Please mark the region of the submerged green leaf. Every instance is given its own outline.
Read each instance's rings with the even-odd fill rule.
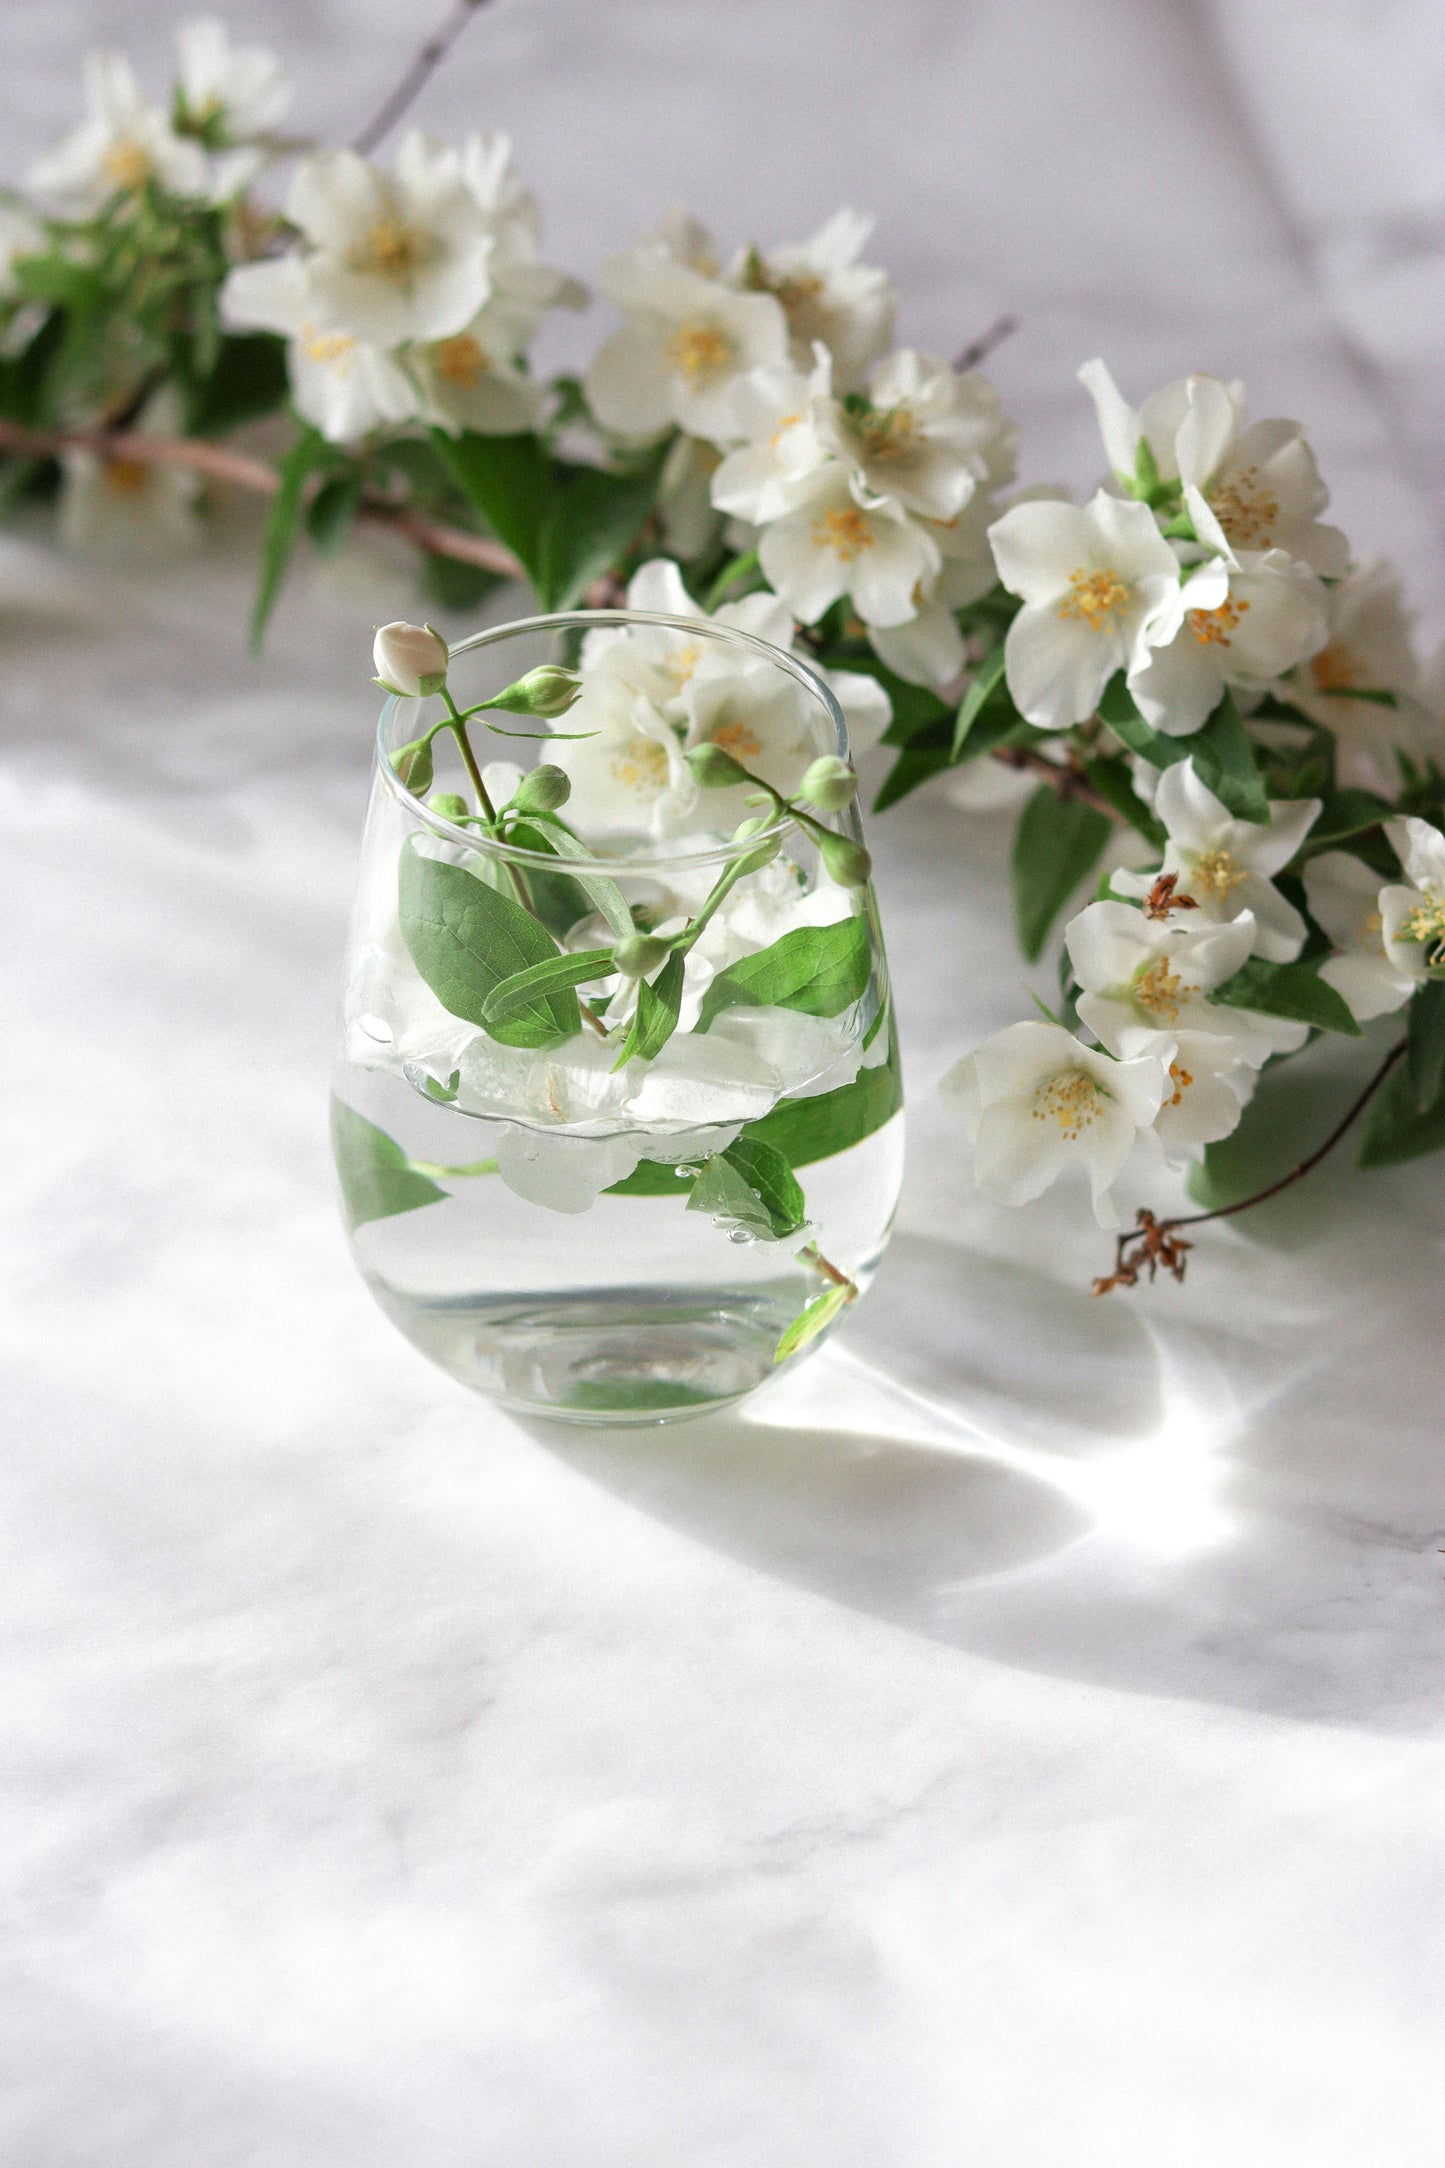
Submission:
[[[705,1033],[718,1014],[730,1006],[786,1007],[819,1017],[834,1017],[861,998],[869,982],[870,958],[867,922],[859,913],[825,925],[796,927],[768,947],[743,958],[714,977],[703,998],[697,1029]]]
[[[486,1030],[501,1043],[521,1047],[545,1047],[571,1037],[582,1027],[577,997],[568,987],[538,996],[505,1022],[490,1023],[485,1013],[487,1001],[500,982],[557,956],[556,944],[537,920],[517,902],[491,888],[460,867],[425,856],[411,846],[402,852],[399,877],[400,924],[403,938],[419,973],[446,1009]]]
[[[774,1352],[774,1363],[781,1363],[821,1333],[846,1307],[856,1291],[850,1287],[840,1285],[831,1287],[810,1301],[782,1335]]]
[[[686,1209],[707,1213],[725,1230],[741,1232],[754,1240],[777,1241],[799,1233],[807,1222],[804,1194],[785,1158],[774,1147],[743,1134],[725,1151],[711,1156],[694,1180]]]
[[[654,1060],[676,1028],[680,1011],[685,966],[683,955],[674,950],[653,983],[643,978],[637,982],[638,1005],[629,1031],[613,1070],[622,1069],[630,1060]]]
[[[331,1130],[333,1150],[348,1226],[353,1229],[368,1222],[404,1213],[443,1199],[447,1193],[412,1167],[403,1149],[389,1136],[334,1095],[331,1102]]]

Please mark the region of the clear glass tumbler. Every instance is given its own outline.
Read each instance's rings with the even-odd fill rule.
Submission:
[[[383,1310],[414,1344],[464,1383],[513,1408],[586,1422],[661,1422],[734,1401],[821,1341],[868,1283],[886,1243],[900,1185],[903,1129],[897,1051],[876,902],[860,875],[858,811],[788,803],[818,756],[847,756],[845,720],[828,684],[803,660],[729,625],[631,612],[573,612],[490,629],[453,649],[443,694],[385,703],[347,962],[332,1115],[336,1156],[354,1259]],[[451,718],[501,694],[503,702],[455,727]],[[576,678],[534,678],[544,664]]]

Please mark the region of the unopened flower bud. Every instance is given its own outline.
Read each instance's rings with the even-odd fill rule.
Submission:
[[[541,813],[554,811],[567,801],[571,793],[571,780],[564,770],[555,765],[543,764],[524,774],[509,802],[518,809],[526,812]]]
[[[373,653],[378,682],[387,690],[402,697],[427,697],[438,692],[446,682],[449,656],[446,644],[432,628],[395,621],[377,629]]]
[[[467,800],[454,793],[438,792],[429,797],[426,802],[429,809],[441,817],[453,822],[461,821],[468,816]]]
[[[619,941],[614,948],[614,960],[618,971],[625,977],[631,979],[643,979],[667,958],[670,952],[669,943],[650,935],[634,934]]]
[[[406,744],[391,756],[391,765],[399,780],[417,796],[427,792],[433,778],[433,750],[430,740],[419,740]]]
[[[827,830],[817,837],[820,853],[829,875],[842,886],[863,887],[871,877],[871,860],[867,851],[848,837]]]
[[[826,755],[814,760],[805,773],[795,795],[800,799],[822,811],[839,811],[851,803],[857,792],[858,779],[850,764],[837,755]]]
[[[540,665],[479,706],[483,709],[494,709],[546,719],[554,719],[566,714],[580,694],[582,681],[576,672],[557,665]]]
[[[725,788],[747,783],[753,780],[748,771],[721,747],[710,741],[705,741],[685,751],[684,758],[695,781],[704,788]]]

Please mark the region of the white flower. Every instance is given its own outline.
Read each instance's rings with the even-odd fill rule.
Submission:
[[[1235,1049],[1230,1058],[1259,1066],[1274,1052],[1292,1050],[1307,1038],[1307,1027],[1210,1002],[1207,995],[1235,974],[1251,953],[1255,929],[1249,912],[1224,925],[1193,924],[1193,912],[1154,921],[1128,903],[1103,900],[1088,906],[1071,921],[1064,940],[1081,993],[1077,1003],[1080,1020],[1115,1055],[1133,1056],[1141,1034],[1215,1033]]]
[[[546,407],[546,389],[517,365],[532,334],[530,320],[514,314],[503,300],[490,301],[466,327],[444,339],[410,347],[405,353],[404,366],[417,382],[427,418],[453,433],[468,430],[483,434],[511,434],[536,430]]]
[[[1403,864],[1406,882],[1382,887],[1379,898],[1385,952],[1391,964],[1411,980],[1445,978],[1445,834],[1421,818],[1411,817],[1387,822],[1385,831]]]
[[[873,220],[843,208],[804,243],[778,247],[765,254],[749,249],[734,269],[734,277],[747,288],[774,295],[785,311],[796,364],[805,369],[819,341],[828,349],[842,385],[851,385],[888,346],[892,333],[897,298],[887,272],[856,261],[872,231]]]
[[[869,496],[892,499],[911,512],[935,521],[949,521],[961,511],[981,485],[999,485],[1013,476],[1017,436],[986,377],[975,371],[959,376],[945,362],[905,349],[890,356],[875,372],[867,394],[818,398],[815,423],[824,446],[852,468]]]
[[[287,368],[297,412],[333,442],[352,442],[380,425],[412,419],[423,405],[419,388],[394,355],[345,331],[329,328],[319,314],[303,261],[295,255],[238,267],[229,274],[220,295],[222,321],[232,328],[261,328],[280,332],[288,338]]]
[[[652,436],[672,425],[717,442],[726,433],[731,386],[751,369],[782,364],[787,355],[787,326],[780,304],[767,294],[740,294],[644,244],[611,259],[598,279],[601,289],[629,321],[596,352],[585,374],[585,390],[593,413],[605,428],[627,435]]]
[[[437,692],[446,681],[449,659],[446,643],[431,628],[394,620],[376,630],[372,655],[377,676],[387,690],[406,698],[426,697]]]
[[[80,553],[123,561],[159,561],[195,550],[202,531],[195,507],[203,485],[196,471],[179,465],[121,457],[104,459],[76,448],[61,453],[63,486],[58,525],[64,545]],[[133,434],[169,438],[181,435],[183,424],[179,398],[168,386],[153,396],[132,426]]]
[[[1385,952],[1380,898],[1382,885],[1379,875],[1352,853],[1329,850],[1306,861],[1302,874],[1310,914],[1339,950],[1320,966],[1320,977],[1340,994],[1358,1022],[1398,1010],[1414,991],[1413,977],[1395,967]]]
[[[987,531],[998,515],[992,497],[979,491],[952,520],[918,522],[938,547],[942,562],[934,581],[921,588],[915,615],[899,627],[870,627],[870,644],[888,667],[909,682],[935,686],[950,685],[966,667],[966,648],[954,614],[992,589],[997,577]]]
[[[1025,602],[1006,634],[1006,671],[1009,690],[1022,713],[1040,728],[1057,731],[1089,718],[1112,674],[1134,663],[1146,624],[1179,587],[1179,566],[1147,507],[1099,492],[1087,507],[1039,501],[1016,505],[987,530],[1001,580]],[[1194,589],[1200,603],[1219,599],[1225,584],[1223,571],[1194,576],[1215,585]]]
[[[493,231],[454,151],[415,129],[404,138],[390,175],[350,151],[325,152],[305,160],[295,176],[287,199],[287,214],[311,246],[302,262],[316,322],[380,348],[447,338],[468,326],[490,296]]]
[[[46,245],[45,232],[39,221],[23,209],[0,203],[0,300],[15,298],[18,291],[14,276],[14,266],[18,260],[44,252]]]
[[[743,440],[724,457],[711,481],[712,502],[720,510],[762,526],[795,508],[803,484],[826,462],[827,455],[815,424],[816,403],[829,392],[832,368],[826,351],[820,351],[810,374],[785,366],[750,371],[732,386],[724,419],[727,440]]]
[[[1146,445],[1160,480],[1178,481],[1176,438],[1188,408],[1188,380],[1180,379],[1153,394],[1137,412],[1126,403],[1103,359],[1095,358],[1078,369],[1077,378],[1092,397],[1109,465],[1125,488],[1132,491],[1136,480],[1139,446]]]
[[[871,626],[900,625],[916,614],[922,590],[940,571],[943,557],[936,541],[892,502],[871,500],[862,494],[845,465],[834,460],[800,483],[795,508],[763,529],[758,556],[766,578],[801,622],[812,623],[843,595],[850,595],[860,617]]]
[[[716,447],[702,439],[679,433],[667,452],[660,477],[656,508],[666,546],[682,559],[691,561],[705,554],[715,540],[722,523],[711,499],[711,485],[722,456]]]
[[[1254,922],[1253,952],[1272,962],[1292,961],[1299,954],[1307,931],[1302,917],[1274,885],[1271,877],[1290,863],[1322,808],[1319,799],[1270,801],[1268,824],[1236,819],[1199,778],[1192,757],[1163,770],[1155,792],[1154,811],[1168,835],[1161,871],[1178,876],[1178,893],[1192,896],[1200,919],[1220,924],[1251,912]],[[1117,893],[1135,896],[1147,894],[1157,875],[1119,871],[1112,878]]]
[[[986,1192],[1004,1203],[1021,1204],[1036,1198],[1062,1175],[1081,1168],[1089,1178],[1096,1215],[1103,1226],[1118,1224],[1109,1189],[1140,1133],[1151,1128],[1166,1092],[1167,1070],[1157,1055],[1119,1061],[1087,1047],[1058,1025],[1029,1021],[1007,1027],[953,1067],[939,1085],[941,1097],[961,1113],[973,1144],[975,1179]]]
[[[116,53],[98,52],[85,56],[87,119],[32,167],[27,184],[35,193],[82,217],[97,212],[116,194],[138,191],[151,181],[181,196],[205,197],[209,178],[206,156],[198,144],[177,134],[163,115],[145,102],[128,61]]]
[[[1156,1055],[1167,1068],[1168,1084],[1152,1129],[1170,1163],[1181,1164],[1201,1159],[1204,1147],[1233,1133],[1256,1085],[1257,1064],[1243,1055],[1240,1041],[1220,1032],[1140,1032],[1127,1034],[1131,1056]]]
[[[1203,726],[1228,684],[1260,688],[1321,647],[1327,636],[1327,595],[1323,584],[1308,567],[1275,548],[1237,556],[1198,490],[1187,483],[1184,494],[1200,540],[1216,553],[1163,602],[1145,629],[1147,648],[1137,654],[1127,682],[1142,715],[1156,730],[1172,736],[1188,735]],[[1216,599],[1207,581],[1223,571],[1227,590]]]
[[[1342,781],[1392,794],[1399,784],[1392,748],[1401,743],[1409,750],[1423,749],[1420,698],[1422,682],[1398,571],[1383,559],[1372,559],[1357,566],[1328,591],[1327,641],[1277,688],[1281,696],[1337,736],[1337,766]],[[1397,703],[1394,707],[1363,697],[1371,691],[1393,693]]]
[[[263,48],[234,48],[225,25],[215,18],[202,18],[180,25],[175,33],[180,63],[173,122],[178,133],[197,141],[212,155],[209,162],[209,193],[213,200],[222,201],[247,185],[259,170],[266,152],[256,141],[273,129],[290,104],[293,89],[277,57]]]
[[[1348,567],[1348,545],[1342,532],[1317,520],[1329,499],[1301,424],[1279,418],[1245,426],[1242,387],[1199,374],[1186,381],[1187,409],[1174,439],[1180,482],[1201,493],[1232,548],[1249,553],[1280,549],[1326,577],[1340,577]]]
[[[462,173],[482,212],[495,241],[488,268],[494,300],[504,308],[523,345],[529,342],[548,310],[555,307],[581,308],[588,301],[587,289],[565,273],[540,263],[537,253],[541,237],[541,217],[536,199],[511,162],[511,144],[507,136],[472,134],[464,144],[461,156]]]

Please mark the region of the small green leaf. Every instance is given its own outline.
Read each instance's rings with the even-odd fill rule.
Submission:
[[[1160,476],[1156,458],[1147,438],[1142,433],[1136,444],[1135,469],[1132,484],[1133,494],[1139,499],[1147,503],[1151,502],[1160,489]]]
[[[1061,797],[1049,783],[1043,783],[1026,804],[1015,835],[1012,866],[1016,921],[1020,943],[1028,960],[1036,960],[1060,910],[1097,862],[1113,829],[1107,816],[1080,799]]]
[[[786,1159],[773,1147],[743,1134],[724,1152],[710,1157],[693,1183],[687,1209],[706,1213],[727,1231],[738,1230],[759,1241],[781,1240],[799,1233],[806,1223],[806,1204],[802,1190]]]
[[[618,474],[587,466],[556,462],[552,469],[552,493],[540,527],[535,585],[544,608],[558,610],[573,606],[592,582],[613,568],[623,558],[650,513],[657,493],[661,462],[655,458],[637,472]]]
[[[407,1212],[443,1199],[448,1193],[414,1170],[398,1143],[334,1095],[331,1104],[331,1130],[334,1154],[348,1226],[353,1229],[365,1223]]]
[[[1427,980],[1418,988],[1409,1005],[1408,1022],[1407,1069],[1417,1108],[1422,1114],[1428,1112],[1440,1098],[1445,1081],[1445,981]]]
[[[781,1363],[813,1339],[829,1325],[847,1305],[855,1291],[846,1286],[833,1286],[809,1302],[780,1338],[774,1353],[774,1363]]]
[[[718,1014],[730,1006],[785,1007],[819,1017],[835,1017],[862,997],[869,981],[870,957],[867,923],[861,915],[852,914],[829,925],[796,927],[766,948],[745,957],[716,976],[707,989],[700,1011],[697,1029],[705,1033]]]
[[[489,996],[502,981],[557,955],[556,945],[537,919],[509,896],[500,894],[460,867],[420,854],[413,846],[402,852],[399,877],[400,924],[404,941],[421,976],[449,1012],[488,1030],[501,1044],[538,1048],[557,1044],[581,1030],[580,1008],[570,987],[540,996],[504,1023],[489,1025],[484,1012]]]
[[[271,504],[261,544],[261,574],[251,619],[250,635],[253,652],[260,652],[268,622],[280,592],[300,528],[305,485],[312,472],[335,456],[318,430],[307,427],[283,458],[279,470],[279,486]]]
[[[615,969],[612,948],[599,948],[554,956],[501,981],[484,1003],[483,1022],[489,1031],[531,1005],[536,996],[550,993],[559,988],[574,988],[589,981],[609,975]]]
[[[629,1032],[614,1067],[614,1072],[633,1060],[653,1060],[659,1054],[676,1029],[680,1010],[684,976],[684,957],[675,950],[653,983],[645,979],[637,981],[638,1005]]]
[[[1367,1169],[1406,1161],[1445,1148],[1445,1096],[1438,1097],[1428,1110],[1421,1112],[1407,1068],[1403,1064],[1397,1067],[1371,1102],[1366,1117],[1358,1164]]]
[[[1229,979],[1213,990],[1209,998],[1215,1003],[1282,1017],[1317,1028],[1360,1037],[1360,1027],[1340,994],[1305,963],[1273,963],[1253,956]]]
[[[958,761],[968,738],[981,712],[1005,679],[1005,647],[1002,640],[980,665],[958,710],[952,744],[952,760]]]

